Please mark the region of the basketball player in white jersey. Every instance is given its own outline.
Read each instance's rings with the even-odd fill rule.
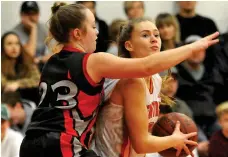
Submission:
[[[187,139],[196,135],[196,133],[184,134],[180,132],[180,125],[178,121],[176,128],[172,135],[164,137],[157,137],[150,134],[154,123],[157,121],[159,114],[159,105],[161,100],[160,95],[162,80],[158,73],[154,75],[144,78],[130,79],[112,80],[106,84],[106,88],[105,92],[106,98],[106,102],[98,116],[96,127],[95,146],[95,152],[102,157],[144,157],[148,153],[158,152],[173,147],[177,149],[177,157],[183,148],[188,154],[194,155],[186,148],[186,144],[197,145],[196,142]],[[132,58],[141,58],[156,53],[160,53],[161,41],[157,27],[152,22],[147,19],[137,19],[128,23],[128,25],[122,27],[119,36],[119,51],[123,57]]]

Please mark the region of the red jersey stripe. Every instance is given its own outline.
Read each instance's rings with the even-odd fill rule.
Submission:
[[[91,54],[92,53],[87,53],[83,59],[83,72],[86,78],[90,84],[94,87],[98,86],[100,84],[98,84],[92,80],[92,79],[89,75],[86,68],[88,58]]]
[[[70,71],[68,69],[67,78],[70,79],[71,79]]]
[[[125,136],[124,139],[124,143],[122,145],[120,157],[129,157],[130,153],[130,141],[128,136]]]
[[[73,157],[73,153],[71,141],[72,141],[72,136],[65,133],[61,133],[60,138],[60,146],[62,154],[63,157]]]
[[[88,144],[89,145],[85,144],[85,139],[88,132],[91,131],[91,130],[95,123],[97,118],[97,114],[93,119],[94,120],[91,120],[88,126],[84,132],[83,132],[81,136],[80,141],[84,147],[85,146],[87,148],[91,147],[90,146],[90,143],[93,137],[93,134],[90,135]]]
[[[71,116],[70,115],[70,110],[65,110],[63,111],[64,119],[64,123],[66,131],[66,133],[71,134],[69,135],[77,136],[78,138],[78,134],[74,129],[73,124],[73,120]]]
[[[98,106],[99,106],[101,98],[99,97],[101,96],[100,93],[97,94],[93,96],[91,96],[81,91],[80,91],[78,95],[78,107],[81,112],[81,114],[82,114],[84,118],[91,116]]]

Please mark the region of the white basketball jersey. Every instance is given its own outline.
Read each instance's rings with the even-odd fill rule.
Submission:
[[[118,105],[111,102],[103,107],[99,113],[97,120],[96,126],[95,143],[95,147],[94,149],[96,153],[102,157],[144,157],[146,154],[137,154],[132,147],[129,138],[128,133],[126,130],[126,125],[124,121],[124,109],[122,105]],[[148,131],[151,132],[153,124],[157,121],[159,114],[159,104],[161,100],[159,96],[162,80],[158,73],[152,76],[153,90],[152,95],[147,89],[146,94],[146,103],[148,111],[148,120],[149,126]],[[109,87],[112,81],[113,83],[112,88],[114,88],[116,84],[119,80],[115,80],[111,81],[109,79]],[[110,96],[110,88],[104,88],[106,93],[106,90],[108,94],[105,93],[106,96]],[[133,89],[136,90],[138,89]],[[133,104],[136,105],[138,104]]]

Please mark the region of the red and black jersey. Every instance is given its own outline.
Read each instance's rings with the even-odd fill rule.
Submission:
[[[73,48],[65,47],[62,51],[52,56],[45,65],[42,72],[39,89],[40,93],[40,101],[38,107],[35,111],[32,117],[31,123],[28,128],[26,135],[29,135],[40,130],[40,131],[57,132],[61,133],[60,141],[62,140],[65,145],[67,141],[69,145],[73,145],[78,144],[86,148],[88,148],[91,139],[94,131],[93,127],[95,123],[98,111],[99,106],[102,101],[103,95],[103,79],[98,85],[93,81],[88,74],[86,68],[87,60],[90,54],[91,53],[84,53],[79,50]]]

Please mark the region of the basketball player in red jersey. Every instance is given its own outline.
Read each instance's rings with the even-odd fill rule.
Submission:
[[[148,77],[113,80],[113,84],[105,88],[105,95],[107,100],[104,106],[99,112],[96,127],[95,150],[101,157],[105,157],[109,156],[114,157],[144,157],[148,153],[158,152],[173,147],[177,149],[177,157],[183,148],[187,154],[192,154],[187,148],[186,144],[197,145],[196,142],[187,139],[196,135],[196,133],[184,134],[180,132],[179,123],[178,123],[174,132],[171,136],[161,137],[152,136],[151,134],[153,125],[157,120],[159,115],[159,105],[161,100],[160,95],[160,91],[162,83],[162,80],[158,73]],[[149,20],[144,18],[140,18],[131,21],[120,30],[118,46],[120,55],[129,58],[141,58],[155,54],[160,52],[161,44],[161,40],[157,26]],[[163,98],[168,99],[168,97],[161,97]]]
[[[89,150],[94,131],[94,127],[100,103],[102,102],[103,90],[103,82],[105,77],[112,78],[126,78],[151,76],[151,75],[164,70],[179,63],[192,55],[192,54],[197,53],[218,42],[217,38],[218,32],[192,44],[181,47],[180,48],[138,59],[131,59],[121,58],[105,53],[92,53],[96,47],[97,31],[94,16],[90,10],[83,6],[78,4],[64,5],[60,4],[52,7],[53,14],[50,20],[50,33],[56,42],[63,45],[62,50],[51,57],[45,65],[43,69],[40,81],[40,102],[32,117],[31,123],[28,127],[26,134],[21,146],[20,153],[20,157],[48,157],[53,156],[57,157],[88,156],[97,156],[95,153]]]

